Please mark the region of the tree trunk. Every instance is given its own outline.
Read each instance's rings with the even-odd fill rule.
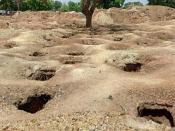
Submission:
[[[86,28],[90,28],[92,25],[92,14],[90,13],[86,15]]]
[[[17,8],[18,12],[20,9],[20,0],[16,0]]]
[[[18,12],[20,9],[19,3],[17,4]]]

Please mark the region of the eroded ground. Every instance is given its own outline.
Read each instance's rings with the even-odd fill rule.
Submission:
[[[156,20],[143,22],[135,24],[123,23],[114,23],[111,25],[99,25],[95,24],[93,29],[85,29],[83,26],[84,18],[80,15],[71,13],[62,17],[57,18],[57,15],[65,15],[63,14],[40,12],[28,12],[9,17],[1,17],[0,22],[1,23],[0,36],[0,130],[99,130],[169,130],[174,127],[174,123],[175,79],[175,22],[174,17],[165,21]],[[69,22],[70,17],[73,17]],[[169,15],[175,15],[170,13]]]

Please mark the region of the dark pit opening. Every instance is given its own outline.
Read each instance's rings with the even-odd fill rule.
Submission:
[[[83,57],[79,56],[67,56],[69,57],[65,56],[67,57],[62,57],[60,58],[60,62],[64,64],[73,64],[82,63],[83,61]]]
[[[28,55],[30,56],[39,57],[40,56],[44,56],[44,54],[40,52],[36,52],[38,51],[34,52],[31,54]]]
[[[172,127],[174,127],[174,119],[171,113],[172,112],[169,112],[166,108],[162,107],[163,108],[158,107],[160,108],[155,108],[139,106],[137,109],[138,113],[138,116],[141,117],[145,117],[147,119],[152,120],[157,123],[162,124],[168,125]]]
[[[8,49],[12,48],[17,47],[16,43],[10,42],[4,45],[4,47]]]
[[[80,56],[85,54],[82,52],[69,52],[66,54],[73,56]]]
[[[33,73],[31,73],[28,77],[28,79],[42,81],[46,81],[52,78],[55,74],[56,70],[50,70],[52,69],[48,70],[50,69],[44,69],[42,70],[38,70]]]
[[[68,60],[67,60],[62,63],[67,64],[73,64],[80,63],[80,61]]]
[[[141,63],[129,63],[125,64],[125,65],[123,69],[124,71],[129,72],[136,72],[140,70],[142,65]]]
[[[37,112],[43,109],[45,105],[51,98],[51,96],[47,94],[40,94],[42,95],[37,95],[28,97],[26,101],[22,103],[23,102],[20,102],[16,105],[19,110],[21,110],[25,111],[29,113],[33,113],[32,114]]]

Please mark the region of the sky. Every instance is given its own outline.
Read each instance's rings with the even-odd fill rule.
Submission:
[[[125,0],[125,3],[130,2],[139,1],[143,3],[143,4],[147,4],[149,2],[146,0]]]
[[[125,0],[125,3],[130,2],[139,1],[145,4],[147,4],[147,0]],[[59,1],[66,2],[71,1],[69,0],[61,0]],[[79,0],[70,0],[76,2],[81,1]]]

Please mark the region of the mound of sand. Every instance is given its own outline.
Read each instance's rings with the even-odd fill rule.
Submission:
[[[9,23],[2,20],[0,20],[0,29],[5,29],[9,27]]]
[[[159,21],[163,21],[168,20],[175,19],[175,9],[167,7],[159,6],[145,6],[143,7],[134,7],[130,9],[125,9],[111,8],[107,10],[97,10],[94,16],[94,22],[98,23],[99,24],[113,24],[117,23],[132,24],[136,24],[146,22]]]
[[[111,8],[107,10],[101,9],[97,9],[94,14],[93,18],[93,22],[100,25],[118,24],[122,23],[123,24],[137,24],[146,22],[150,22],[165,21],[175,19],[175,9],[167,7],[159,6],[145,6],[141,7],[135,7],[127,9]],[[76,23],[81,24],[81,25],[85,23],[85,17],[82,13],[72,12],[63,12],[55,11],[57,12],[51,11],[41,11],[35,12],[31,11],[28,11],[24,12],[18,12],[12,16],[13,20],[10,15],[10,17],[6,17],[0,16],[1,19],[6,19],[10,21],[8,22],[14,24],[13,28],[21,28],[21,27],[33,29],[38,29],[42,28],[43,29],[48,28],[52,29],[59,26],[64,24],[67,25],[71,25]],[[3,21],[0,21],[0,28],[7,28],[8,24]]]

